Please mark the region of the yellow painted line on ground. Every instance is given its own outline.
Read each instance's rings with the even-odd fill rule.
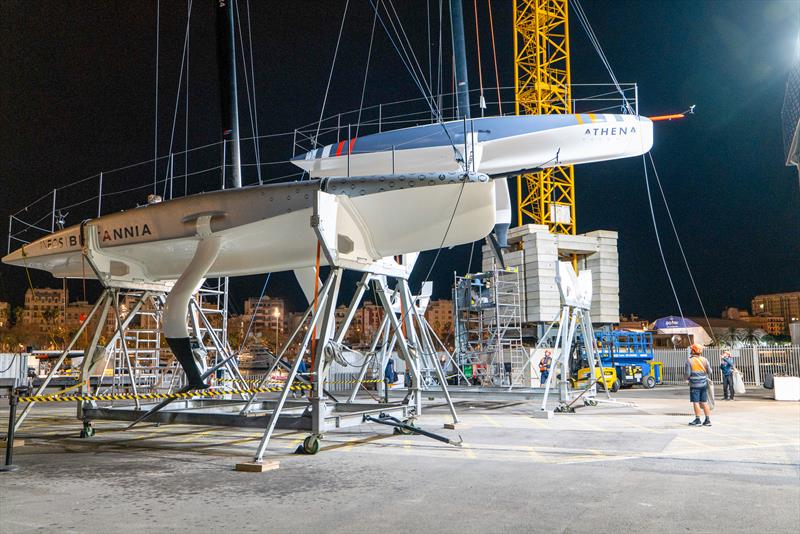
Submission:
[[[482,418],[491,426],[497,428],[501,428],[504,426],[503,425],[499,423],[496,419],[490,416],[485,414],[481,414]]]
[[[529,449],[528,450],[528,456],[535,461],[540,462],[547,462],[546,458],[533,447],[530,446],[525,448]]]
[[[477,459],[477,456],[474,451],[473,451],[471,446],[464,446],[462,443],[462,447],[467,458],[472,460]]]

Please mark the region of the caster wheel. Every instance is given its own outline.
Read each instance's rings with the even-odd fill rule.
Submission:
[[[405,428],[395,427],[393,432],[397,435],[410,435],[414,434],[414,432],[410,430]],[[415,427],[412,420],[408,419],[403,421],[403,423],[409,426],[414,427]]]
[[[91,423],[84,423],[80,435],[81,438],[89,438],[94,436],[95,434],[95,430]]]
[[[304,439],[303,444],[303,450],[305,454],[314,455],[319,451],[320,445],[320,441],[318,437],[314,435],[310,435]]]

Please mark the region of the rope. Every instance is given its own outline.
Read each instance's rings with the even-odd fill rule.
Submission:
[[[659,234],[651,195],[649,177],[647,169],[646,156],[642,155],[643,166],[648,200],[650,212],[656,239],[663,265],[674,297],[685,328],[685,319],[677,292],[670,273],[661,242]]]
[[[187,27],[186,42],[187,51],[186,56],[186,64],[185,105],[185,122],[184,151],[184,196],[187,196],[188,190],[188,177],[189,129],[189,67],[190,45],[190,32]],[[187,0],[187,12],[191,11],[191,6],[192,0]]]
[[[181,60],[181,70],[180,70],[175,102],[169,148],[168,154],[172,154],[172,150],[174,145],[175,132],[182,84],[183,82],[184,66],[188,48],[189,33],[191,16],[192,4],[193,0],[189,0],[185,33],[184,41]],[[172,183],[171,177],[165,177],[164,182],[164,193],[163,197],[167,199],[167,185]],[[169,162],[170,171],[174,176],[174,169],[170,168],[174,165],[174,156]]]
[[[373,19],[372,28],[370,38],[365,71],[358,113],[356,124],[355,138],[358,138],[359,128],[361,123],[361,119],[364,101],[371,56],[371,54],[374,38],[375,30],[377,19],[377,11]]]
[[[260,162],[260,146],[258,140],[260,139],[259,132],[257,110],[257,103],[255,91],[255,78],[254,69],[253,50],[251,29],[250,6],[250,0],[247,0],[246,4],[248,35],[250,62],[251,76],[253,87],[253,112],[255,125],[254,138],[255,146],[257,154],[256,157]],[[258,175],[259,183],[262,183],[261,179],[260,164],[258,168]]]
[[[8,366],[4,369],[0,370],[0,374],[7,372],[13,365],[15,361],[18,356],[21,356],[21,353],[14,353]]]
[[[251,317],[248,327],[242,340],[238,351],[237,352],[241,353],[248,338],[250,334],[256,315],[261,304],[261,302],[270,279],[271,273],[267,273],[267,275],[258,300],[255,308]]]
[[[396,27],[391,13],[382,0],[378,0],[379,4],[376,4],[373,0],[369,0],[391,43],[410,75],[413,81],[420,91],[431,112],[437,121],[442,127],[454,151],[455,160],[465,166],[465,159],[456,146],[449,131],[445,125],[440,110],[437,106],[429,87],[422,83],[420,76],[414,68],[415,63],[420,72],[422,72],[412,48],[410,53],[406,50],[406,46],[402,41],[400,31],[396,30],[398,25],[404,37],[408,40],[404,29],[391,0],[387,0],[399,22]],[[383,5],[387,13],[387,17],[395,35],[392,34],[381,16],[379,12],[379,5]],[[400,43],[395,42],[395,36]]]
[[[693,274],[691,269],[675,224],[662,186],[658,174],[651,151],[647,153],[653,170],[655,179],[665,206],[668,217],[680,251],[683,261],[688,273],[694,291],[702,310],[704,318],[708,327],[713,340],[716,344],[716,337],[711,326],[708,316],[698,289],[694,279]]]
[[[158,150],[158,110],[159,92],[158,88],[159,76],[159,62],[160,40],[160,0],[157,0],[156,35],[155,79],[155,105],[154,128],[154,151],[153,190],[153,194],[157,194],[157,178]]]
[[[480,96],[480,101],[481,115],[483,116],[485,108],[485,101],[483,91],[482,62],[481,57],[480,36],[478,20],[478,13],[477,0],[473,0],[473,4],[476,36],[476,45],[478,61],[479,86],[480,90],[479,94]]]
[[[253,139],[254,147],[254,155],[256,159],[256,168],[259,184],[262,184],[261,176],[260,155],[257,138],[257,130],[254,117],[255,87],[255,82],[253,78],[253,87],[251,93],[250,80],[248,75],[247,62],[244,46],[241,27],[241,20],[238,8],[238,2],[234,3],[236,11],[236,21],[238,30],[242,60],[244,67],[243,71],[245,80],[246,92],[251,130],[254,135]],[[252,40],[249,45],[252,47]],[[249,51],[252,53],[252,49]]]
[[[627,110],[630,114],[635,114],[619,82],[618,81],[597,37],[581,5],[579,0],[570,0],[578,19],[586,33],[589,40],[609,74],[614,85],[622,97],[623,103],[623,108]]]
[[[349,5],[349,0],[347,0],[345,6],[336,43],[333,60],[330,71],[324,96],[316,133],[313,140],[315,148],[318,145],[318,137],[323,118],[333,74],[344,26]]]
[[[466,174],[462,181],[458,196],[445,231],[433,261],[424,279],[423,283],[429,281],[431,275],[440,255],[443,246],[449,232],[457,210],[462,196],[465,185],[467,181],[467,177]]]
[[[502,100],[501,96],[499,72],[497,58],[494,30],[492,8],[491,0],[488,0],[488,7],[491,35],[492,48],[497,90],[498,100],[499,115],[503,116],[502,107]]]

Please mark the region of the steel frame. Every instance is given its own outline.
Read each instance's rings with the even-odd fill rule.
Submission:
[[[515,114],[570,114],[573,108],[571,91],[568,10],[569,0],[514,0]],[[527,220],[548,226],[551,232],[565,234],[576,234],[575,213],[575,193],[574,170],[572,166],[550,168],[534,173],[517,176],[517,224],[521,225]],[[570,213],[569,221],[561,221],[556,219],[556,209],[567,206]]]
[[[454,424],[459,421],[448,392],[443,370],[431,356],[435,352],[430,330],[408,286],[408,278],[416,258],[413,253],[401,261],[361,263],[339,257],[331,241],[334,236],[338,206],[326,193],[318,192],[311,221],[331,269],[314,302],[310,304],[303,319],[276,356],[275,361],[258,386],[265,384],[278,365],[289,367],[289,373],[278,398],[257,398],[258,394],[242,395],[240,399],[195,399],[166,402],[117,407],[89,403],[79,406],[79,413],[85,424],[94,419],[139,421],[146,409],[148,421],[208,425],[260,427],[265,428],[253,460],[260,463],[276,428],[309,430],[312,439],[319,439],[331,429],[362,424],[367,415],[385,415],[406,420],[419,416],[422,410],[423,371],[430,371],[447,399]],[[347,401],[342,403],[325,390],[325,382],[334,357],[370,284],[384,307],[385,324],[373,342],[373,349],[383,339],[380,363],[382,369],[387,355],[396,346],[411,372],[411,384],[402,402],[359,403],[354,400],[364,376],[365,365]],[[196,338],[209,337],[214,350],[224,358],[203,375],[208,376],[214,369],[225,366],[229,374],[245,389],[243,379],[225,341],[220,340],[201,306],[191,299],[188,311],[190,325]],[[364,273],[344,319],[337,330],[335,312],[344,272],[347,268]],[[106,289],[68,349],[72,346],[98,309],[102,309],[100,326],[94,334],[88,355],[95,350],[112,298],[120,290],[105,283]],[[295,380],[311,385],[308,398],[302,402],[288,398]],[[299,362],[307,352],[313,357],[310,380],[298,375]],[[290,366],[284,360],[296,338],[303,338]],[[155,296],[163,304],[165,295],[152,289],[141,293],[141,300]],[[42,392],[66,356],[66,350],[38,391]],[[388,277],[396,279],[396,287],[392,292],[388,286]],[[84,371],[89,372],[91,358],[84,358]],[[124,335],[124,326],[121,322],[117,335]]]

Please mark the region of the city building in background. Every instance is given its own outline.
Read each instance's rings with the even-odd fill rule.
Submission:
[[[285,331],[286,310],[283,299],[264,296],[259,303],[259,299],[254,297],[249,298],[244,301],[242,318],[242,322],[245,332],[252,320],[252,326],[250,331],[251,335],[257,338],[262,338],[274,340],[282,337]]]
[[[752,315],[749,311],[733,307],[728,307],[723,313],[722,318],[746,322],[755,328],[763,330],[768,334],[772,336],[779,336],[784,335],[786,324],[783,316],[766,314]]]
[[[440,300],[432,300],[429,304],[425,313],[425,318],[436,334],[444,341],[448,338],[452,338],[453,328],[453,300],[445,299]]]
[[[23,311],[21,317],[22,324],[37,333],[46,334],[58,328],[64,328],[64,314],[68,297],[68,291],[61,289],[41,288],[35,289],[29,288],[25,294]]]
[[[10,313],[11,313],[10,303],[4,301],[0,301],[0,328],[8,326],[11,317]]]
[[[777,293],[758,295],[753,298],[751,302],[752,315],[757,316],[761,315],[778,316],[783,318],[783,326],[782,335],[789,335],[789,324],[800,321],[800,291],[791,292]]]

